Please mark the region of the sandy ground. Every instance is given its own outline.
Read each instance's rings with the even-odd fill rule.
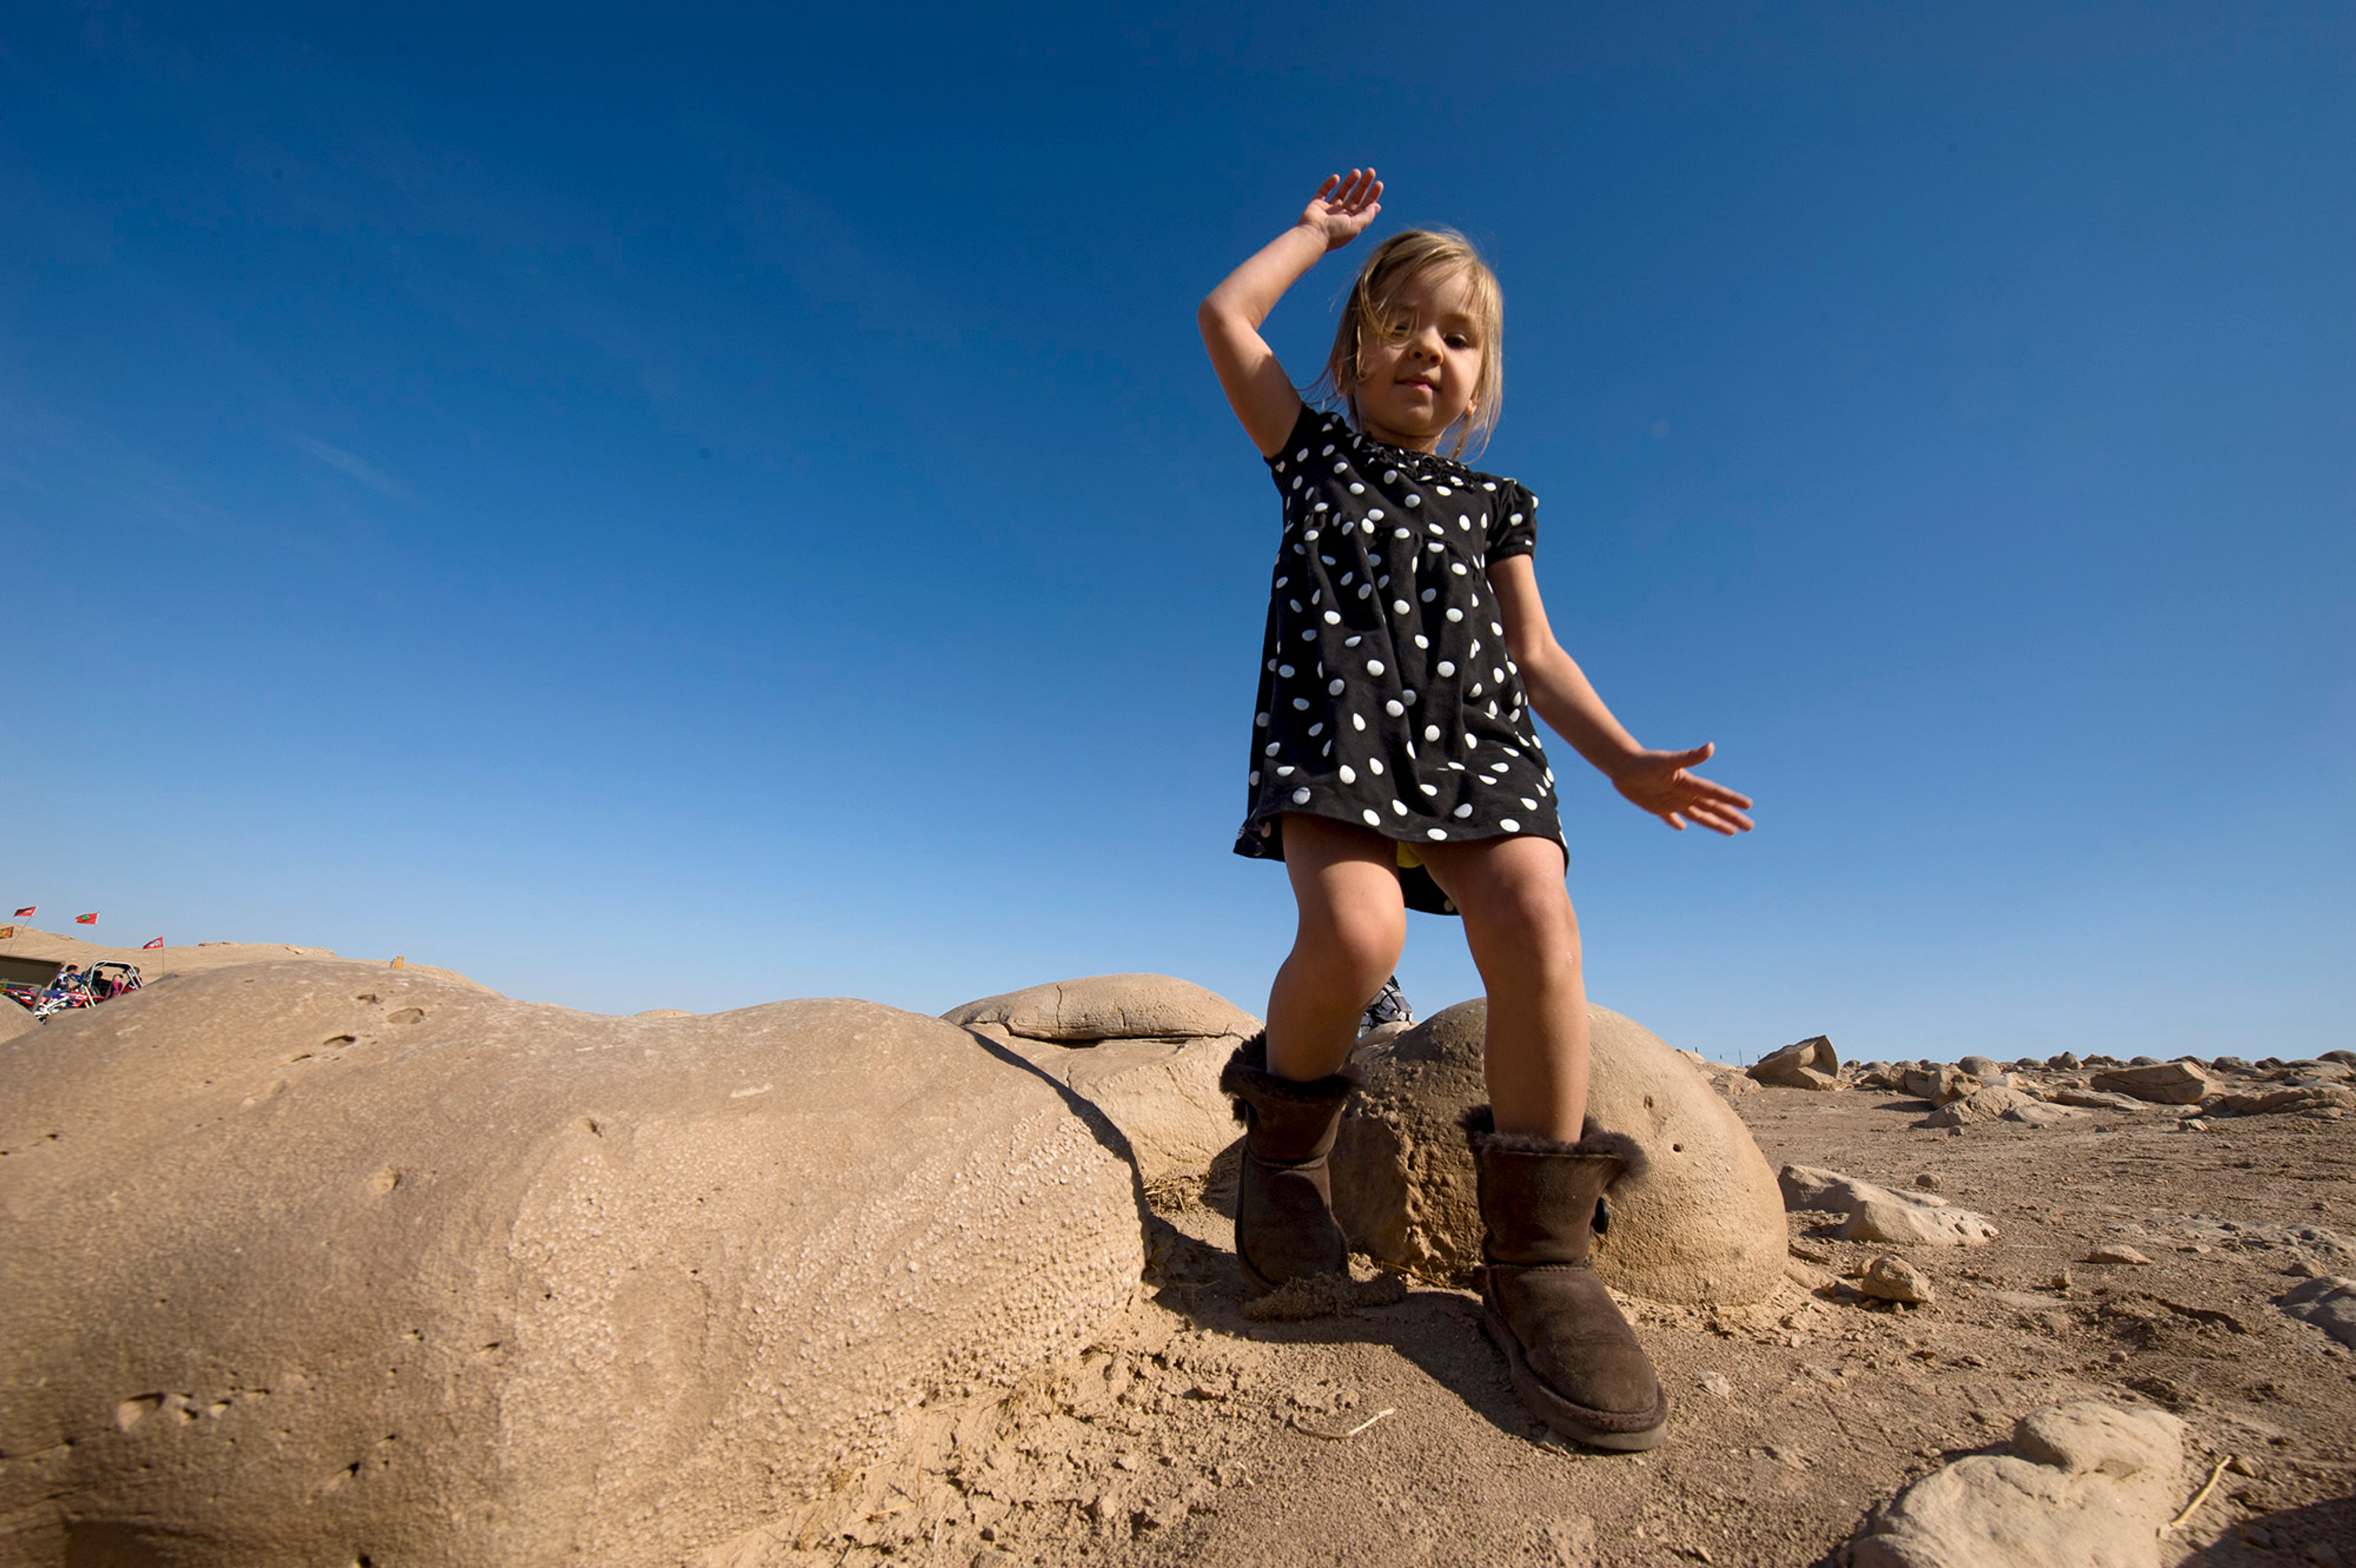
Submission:
[[[1160,1243],[1147,1293],[1099,1347],[1001,1404],[942,1413],[911,1457],[714,1558],[735,1568],[909,1560],[947,1563],[1831,1563],[1870,1506],[1950,1458],[2001,1442],[2022,1413],[2084,1396],[2175,1412],[2189,1424],[2185,1499],[2228,1453],[2240,1461],[2162,1558],[2218,1564],[2356,1563],[2356,1356],[2272,1304],[2306,1272],[2356,1275],[2356,1118],[2246,1117],[2180,1132],[2173,1112],[2097,1113],[2083,1126],[1917,1129],[1927,1107],[1887,1093],[1767,1089],[1734,1101],[1771,1162],[1825,1166],[1893,1187],[1933,1177],[1943,1195],[1987,1214],[2003,1234],[1986,1248],[1905,1250],[1936,1284],[1935,1303],[1908,1309],[1813,1296],[1796,1284],[1766,1308],[1724,1314],[1632,1307],[1675,1401],[1672,1440],[1648,1456],[1605,1456],[1559,1445],[1523,1413],[1477,1324],[1477,1297],[1414,1284],[1397,1303],[1298,1323],[1248,1320],[1233,1271],[1221,1183],[1153,1193]],[[1837,1276],[1893,1248],[1825,1240],[1820,1216],[1789,1215],[1794,1254]],[[2148,1266],[2082,1262],[2101,1243],[2124,1243],[2152,1258]]]
[[[1766,1306],[1718,1315],[1629,1304],[1674,1401],[1670,1442],[1647,1456],[1602,1456],[1562,1445],[1523,1413],[1478,1325],[1477,1296],[1369,1272],[1368,1303],[1343,1315],[1287,1322],[1247,1318],[1230,1253],[1231,1171],[1148,1194],[1152,1257],[1144,1291],[1112,1331],[1076,1362],[1042,1372],[1010,1399],[919,1411],[905,1455],[706,1557],[707,1568],[916,1562],[945,1564],[1262,1563],[1831,1564],[1868,1509],[1947,1459],[2002,1442],[2019,1414],[2068,1398],[2169,1408],[2189,1424],[2188,1499],[2216,1461],[2237,1456],[2217,1491],[2172,1540],[2164,1562],[2356,1566],[2356,1357],[2272,1302],[2307,1275],[2356,1275],[2356,1116],[2230,1117],[2185,1132],[2172,1109],[2098,1113],[2064,1127],[1987,1123],[1956,1133],[1917,1126],[1928,1107],[1890,1093],[1764,1089],[1733,1100],[1771,1164],[1805,1163],[1899,1188],[1932,1178],[1942,1195],[1987,1214],[2003,1233],[1982,1249],[1903,1249],[1936,1285],[1935,1303],[1906,1309],[1789,1286]],[[326,950],[227,943],[151,952],[99,949],[57,933],[25,932],[0,951],[76,960],[120,955],[159,976]],[[1891,1248],[1827,1240],[1823,1216],[1788,1215],[1794,1260],[1837,1277]],[[2083,1262],[2103,1243],[2126,1243],[2153,1260],[2148,1266]]]

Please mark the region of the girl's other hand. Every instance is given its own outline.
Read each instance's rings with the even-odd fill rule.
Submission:
[[[1303,211],[1299,223],[1319,232],[1328,252],[1344,247],[1365,230],[1379,212],[1383,186],[1373,168],[1353,169],[1347,176],[1329,174]]]
[[[1613,773],[1612,783],[1624,798],[1681,832],[1688,822],[1727,836],[1751,830],[1753,824],[1744,812],[1753,805],[1751,798],[1687,771],[1714,754],[1714,745],[1708,744],[1683,752],[1640,752]]]

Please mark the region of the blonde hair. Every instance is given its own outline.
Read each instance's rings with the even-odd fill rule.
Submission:
[[[1502,292],[1494,273],[1468,239],[1450,229],[1409,229],[1387,238],[1369,254],[1352,285],[1323,375],[1312,389],[1325,388],[1344,404],[1354,426],[1361,423],[1355,389],[1364,379],[1364,347],[1367,334],[1392,335],[1396,295],[1410,279],[1430,271],[1456,272],[1470,281],[1473,307],[1482,335],[1482,362],[1468,416],[1458,422],[1451,457],[1462,457],[1477,438],[1476,456],[1495,426],[1502,404]]]

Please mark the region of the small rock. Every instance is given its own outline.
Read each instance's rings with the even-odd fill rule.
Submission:
[[[2231,1115],[2248,1115],[2286,1114],[2329,1106],[2356,1107],[2356,1092],[2334,1084],[2283,1087],[2258,1093],[2224,1095],[2203,1106],[2203,1110]]]
[[[1842,1239],[1901,1244],[1916,1243],[1947,1246],[1986,1244],[2000,1233],[1985,1218],[1970,1211],[1952,1206],[1911,1204],[1893,1194],[1891,1201],[1868,1200],[1860,1203],[1836,1233]]]
[[[1788,1259],[1784,1266],[1785,1277],[1811,1293],[1822,1292],[1832,1288],[1838,1283],[1836,1276],[1824,1269],[1796,1258]]]
[[[1091,1044],[1108,1039],[1246,1038],[1258,1029],[1260,1021],[1221,997],[1190,982],[1159,974],[1118,974],[1055,982],[963,1004],[941,1017],[958,1027],[995,1022],[1017,1038]]]
[[[1703,1374],[1698,1380],[1701,1387],[1711,1395],[1722,1399],[1729,1399],[1732,1396],[1733,1389],[1731,1382],[1722,1373],[1713,1371]]]
[[[1112,975],[1062,981],[963,1004],[942,1018],[1021,1058],[1105,1115],[1126,1139],[1139,1172],[1148,1183],[1201,1173],[1236,1135],[1232,1109],[1218,1087],[1219,1075],[1237,1042],[1258,1029],[1258,1020],[1203,987],[1172,977],[1149,975]]]
[[[2053,1090],[2050,1098],[2058,1104],[2085,1108],[2126,1111],[2138,1111],[2147,1108],[2145,1102],[2127,1094],[2064,1086]]]
[[[1913,1179],[1913,1186],[1917,1189],[1934,1191],[1940,1189],[1941,1184],[1939,1177],[1933,1173],[1924,1172],[1917,1175]]]
[[[1919,1125],[1934,1127],[1959,1127],[2000,1119],[2018,1107],[2035,1104],[2025,1096],[2008,1087],[1991,1085],[1976,1090],[1965,1097],[1947,1102]]]
[[[2162,1062],[2140,1061],[2136,1064],[2097,1073],[2091,1082],[2094,1091],[2121,1093],[2144,1102],[2176,1104],[2197,1104],[2213,1091],[2212,1082],[2201,1070],[2185,1061]]]
[[[2158,1530],[2178,1509],[2182,1464],[2181,1422],[2158,1411],[2128,1412],[2092,1402],[2076,1402],[2033,1412],[2016,1424],[2011,1454],[1967,1456],[1923,1478],[1876,1510],[1849,1549],[1853,1568],[2017,1568],[2022,1564],[2103,1564],[2106,1568],[2159,1568],[2161,1547]]]
[[[1869,1264],[1858,1286],[1862,1293],[1872,1297],[1909,1305],[1928,1305],[1935,1299],[1935,1294],[1927,1276],[1916,1265],[1895,1256],[1884,1255],[1874,1258]]]
[[[1940,1106],[1968,1096],[1986,1086],[1984,1080],[1949,1065],[1925,1065],[1907,1069],[1901,1075],[1902,1091]]]
[[[1784,1167],[1777,1178],[1787,1210],[1827,1211],[1848,1216],[1837,1234],[1842,1239],[1951,1246],[1986,1244],[1999,1233],[1982,1215],[1913,1193],[1900,1194],[1834,1171],[1794,1165]]]
[[[2317,1327],[2342,1344],[2356,1349],[2356,1280],[2333,1275],[2308,1280],[2274,1300],[2289,1316]]]
[[[2096,1247],[2085,1260],[2088,1264],[2150,1266],[2152,1260],[2133,1247],[2115,1243]]]
[[[2031,1099],[2024,1099],[2004,1112],[2005,1120],[2033,1126],[2049,1126],[2082,1120],[2085,1113],[2082,1111],[2046,1104]]]
[[[1983,1055],[1966,1055],[1958,1061],[1957,1066],[1964,1072],[1987,1081],[1994,1080],[2004,1071],[2001,1065],[1992,1059]]]
[[[1747,1069],[1747,1076],[1762,1083],[1825,1092],[1838,1089],[1839,1061],[1828,1038],[1817,1035],[1780,1049]]]

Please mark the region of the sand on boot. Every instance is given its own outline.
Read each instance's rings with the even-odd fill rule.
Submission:
[[[1339,1316],[1362,1308],[1392,1306],[1406,1300],[1408,1285],[1398,1275],[1379,1271],[1367,1279],[1326,1274],[1290,1280],[1271,1292],[1244,1303],[1240,1314],[1250,1321],[1296,1321]]]

